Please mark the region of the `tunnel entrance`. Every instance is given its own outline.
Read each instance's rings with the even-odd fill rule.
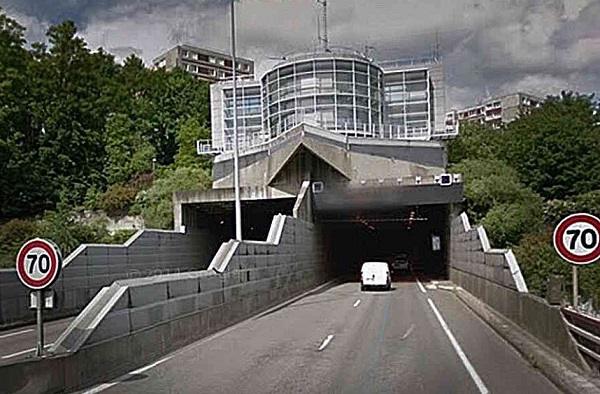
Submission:
[[[334,264],[337,274],[354,279],[359,277],[360,267],[364,261],[386,261],[391,264],[399,256],[404,256],[409,262],[410,270],[406,272],[396,272],[397,277],[416,275],[439,279],[447,279],[448,209],[448,205],[407,206],[393,211],[373,211],[338,213],[334,216],[320,217],[319,222],[322,227],[328,257]]]

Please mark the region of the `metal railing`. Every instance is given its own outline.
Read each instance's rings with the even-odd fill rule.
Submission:
[[[357,138],[380,140],[419,140],[424,141],[430,139],[432,135],[429,127],[406,127],[401,125],[381,124],[372,124],[360,123],[356,124],[345,122],[336,122],[321,121],[306,117],[295,116],[288,119],[283,123],[277,124],[272,130],[272,132],[264,131],[256,132],[249,134],[242,134],[238,137],[240,153],[246,151],[263,146],[274,141],[280,141],[286,138],[286,134],[296,126],[302,123],[326,129],[336,134]],[[228,137],[222,147],[213,147],[211,140],[201,140],[197,141],[197,153],[201,155],[204,154],[216,154],[233,151],[233,138]]]
[[[600,371],[600,319],[582,312],[569,308],[562,308],[562,312],[565,322],[575,341],[578,349],[589,365],[597,371]]]

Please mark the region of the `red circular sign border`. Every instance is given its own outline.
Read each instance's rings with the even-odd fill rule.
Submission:
[[[52,285],[58,277],[61,269],[60,265],[62,264],[59,253],[54,244],[49,241],[40,238],[36,238],[26,242],[19,251],[17,257],[16,271],[19,278],[24,285],[34,290],[42,290]],[[51,257],[51,267],[50,274],[39,280],[35,280],[29,277],[25,271],[25,257],[30,250],[37,247],[43,249]]]
[[[565,260],[574,265],[587,265],[594,262],[600,258],[600,242],[595,250],[588,254],[582,256],[576,255],[567,250],[562,243],[563,235],[567,228],[575,222],[584,222],[592,225],[600,235],[600,219],[593,215],[585,213],[576,213],[568,216],[562,220],[556,227],[553,234],[553,241],[554,247],[558,254]]]

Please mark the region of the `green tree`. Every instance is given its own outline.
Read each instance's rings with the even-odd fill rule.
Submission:
[[[178,167],[188,167],[201,166],[202,168],[209,169],[210,163],[208,159],[198,156],[196,149],[196,141],[198,140],[210,138],[210,130],[207,128],[201,125],[198,119],[191,117],[181,123],[177,131],[176,141],[178,146],[178,151],[175,157],[175,165]]]
[[[466,122],[460,125],[460,133],[458,137],[448,142],[448,161],[455,164],[466,159],[493,159],[497,158],[499,149],[504,139],[502,130],[495,130],[488,126],[473,122]]]
[[[467,159],[451,167],[451,172],[462,173],[465,179],[465,202],[467,213],[475,222],[484,224],[487,230],[493,245],[501,247],[517,243],[524,234],[533,231],[538,231],[542,225],[543,217],[542,202],[541,198],[528,188],[520,183],[517,172],[505,163],[499,160],[483,160]]]
[[[594,190],[600,188],[600,115],[594,112],[596,109],[593,97],[563,92],[559,97],[548,97],[542,106],[508,125],[504,143],[502,147],[501,157],[517,170],[521,180],[546,199],[561,199]]]
[[[146,191],[142,191],[138,196],[139,204],[147,228],[156,228],[169,229],[173,227],[173,208],[172,203],[173,193],[177,191],[184,191],[203,190],[210,187],[210,178],[206,170],[195,167],[179,167],[174,169],[170,168],[164,169],[159,177],[154,183],[151,188]]]
[[[109,184],[122,183],[126,182],[136,175],[141,173],[150,171],[152,168],[152,161],[155,156],[155,151],[153,146],[143,138],[143,130],[148,127],[148,123],[142,120],[134,123],[126,114],[115,114],[109,118],[106,127],[107,132],[105,173]]]

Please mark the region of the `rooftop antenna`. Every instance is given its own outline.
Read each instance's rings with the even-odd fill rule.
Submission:
[[[440,42],[439,30],[436,30],[435,35],[435,43],[434,56],[436,60],[440,60],[441,45]]]
[[[318,39],[321,49],[326,52],[330,52],[329,45],[328,35],[327,20],[327,0],[316,0],[317,4],[321,5],[321,13],[317,20],[317,27]]]

